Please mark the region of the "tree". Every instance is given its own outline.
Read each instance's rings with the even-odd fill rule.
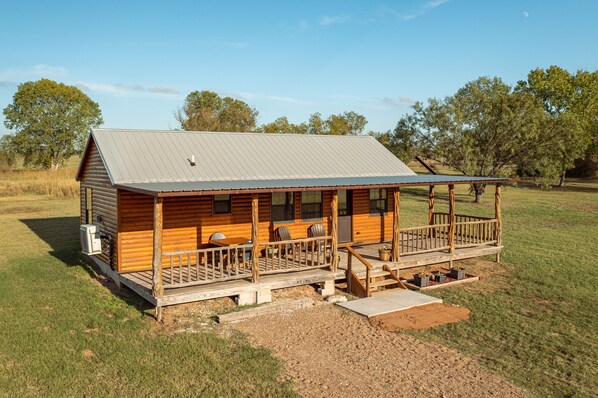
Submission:
[[[552,153],[545,155],[553,158],[556,162],[551,162],[551,166],[556,167],[560,176],[560,186],[563,187],[565,183],[565,172],[574,165],[575,160],[584,157],[590,147],[593,152],[598,151],[598,139],[596,138],[598,129],[598,72],[591,73],[580,70],[574,75],[557,66],[552,66],[546,70],[539,68],[532,70],[528,75],[526,81],[519,81],[516,90],[530,93],[542,102],[543,107],[550,121],[546,128],[559,132],[554,141],[554,145],[548,148]]]
[[[426,105],[419,102],[414,105],[412,114],[404,116],[398,123],[390,140],[395,147],[395,153],[406,155],[417,153],[451,167],[467,175],[474,176],[504,176],[512,174],[517,166],[525,170],[535,169],[540,166],[534,155],[547,152],[546,148],[552,144],[554,132],[546,129],[547,120],[539,101],[528,92],[515,92],[499,78],[483,77],[468,83],[455,94],[442,100],[430,99]],[[473,184],[472,189],[475,195],[475,202],[479,204],[485,189],[485,184]],[[543,156],[540,161],[549,162],[551,157]]]
[[[258,112],[243,101],[227,97],[222,98],[217,93],[209,91],[194,91],[186,96],[184,106],[175,113],[175,117],[180,124],[182,129],[189,131],[218,131],[249,132],[255,129],[257,120]]]
[[[4,109],[5,123],[6,128],[17,131],[14,135],[10,136],[5,145],[10,145],[14,152],[24,158],[24,165],[48,168],[55,170],[71,156],[81,152],[90,128],[99,126],[103,122],[99,105],[77,88],[46,79],[42,79],[35,82],[27,82],[19,85],[17,91],[13,97],[13,102]]]
[[[16,157],[10,141],[10,136],[3,136],[0,140],[0,171],[8,170],[13,167],[16,162]]]
[[[362,133],[368,121],[364,116],[354,112],[345,112],[344,114],[332,115],[325,120],[323,120],[320,113],[315,113],[311,115],[308,121],[300,124],[296,124],[290,123],[286,117],[280,117],[271,123],[260,126],[256,131],[264,133],[279,133],[302,134],[340,135],[357,135]]]

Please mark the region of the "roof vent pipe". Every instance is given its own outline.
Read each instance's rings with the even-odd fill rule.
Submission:
[[[191,159],[187,159],[189,162],[191,166],[195,166],[196,164],[195,160],[195,156],[193,155],[192,154]]]

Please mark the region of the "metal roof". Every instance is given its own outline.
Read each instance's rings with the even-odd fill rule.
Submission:
[[[397,176],[408,176],[416,174],[371,136],[343,136],[274,134],[135,130],[92,129],[92,137],[99,150],[113,184],[164,183],[182,182],[186,183],[279,180]],[[195,157],[196,166],[191,166],[189,159]]]
[[[188,182],[118,184],[119,188],[140,192],[157,196],[174,196],[182,194],[208,194],[216,192],[257,192],[261,191],[272,192],[281,190],[286,191],[320,190],[325,189],[353,189],[357,187],[375,187],[424,185],[447,184],[494,183],[502,183],[512,181],[508,178],[478,177],[443,175],[415,175],[409,176],[361,177],[337,178],[304,179],[284,180],[258,180],[236,181]]]

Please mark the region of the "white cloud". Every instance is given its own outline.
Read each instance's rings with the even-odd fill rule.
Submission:
[[[411,13],[402,17],[405,20],[410,20],[424,15],[436,8],[444,4],[449,2],[451,0],[433,0],[427,2],[418,9]]]
[[[529,16],[529,15],[528,11],[524,11],[523,14],[524,18],[528,18]]]
[[[345,23],[350,21],[350,17],[346,15],[337,15],[335,16],[325,16],[320,19],[320,25],[326,26],[336,24],[340,24]]]
[[[241,98],[241,99],[251,101],[263,100],[270,101],[287,103],[299,105],[317,105],[317,103],[312,101],[300,99],[292,97],[287,96],[283,96],[265,93],[234,92],[236,93],[219,93],[222,95]]]
[[[105,83],[83,82],[79,82],[75,85],[83,91],[111,95],[117,97],[142,97],[155,96],[180,97],[180,93],[176,88],[165,86],[161,86],[145,87],[141,85],[103,84]]]
[[[58,66],[52,66],[44,64],[39,64],[31,67],[15,68],[8,69],[0,72],[0,81],[4,82],[4,84],[16,84],[31,80],[36,80],[40,78],[63,79],[69,75],[68,69]]]
[[[390,97],[376,98],[368,98],[356,96],[344,95],[333,95],[332,98],[350,102],[355,103],[361,103],[365,106],[372,109],[390,109],[387,107],[391,106],[392,107],[404,105],[412,105],[416,102],[410,98],[405,96],[401,96],[394,98]]]

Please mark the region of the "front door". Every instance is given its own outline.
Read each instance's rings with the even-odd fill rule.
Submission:
[[[338,239],[339,243],[350,242],[352,241],[352,191],[342,190],[338,190]]]

